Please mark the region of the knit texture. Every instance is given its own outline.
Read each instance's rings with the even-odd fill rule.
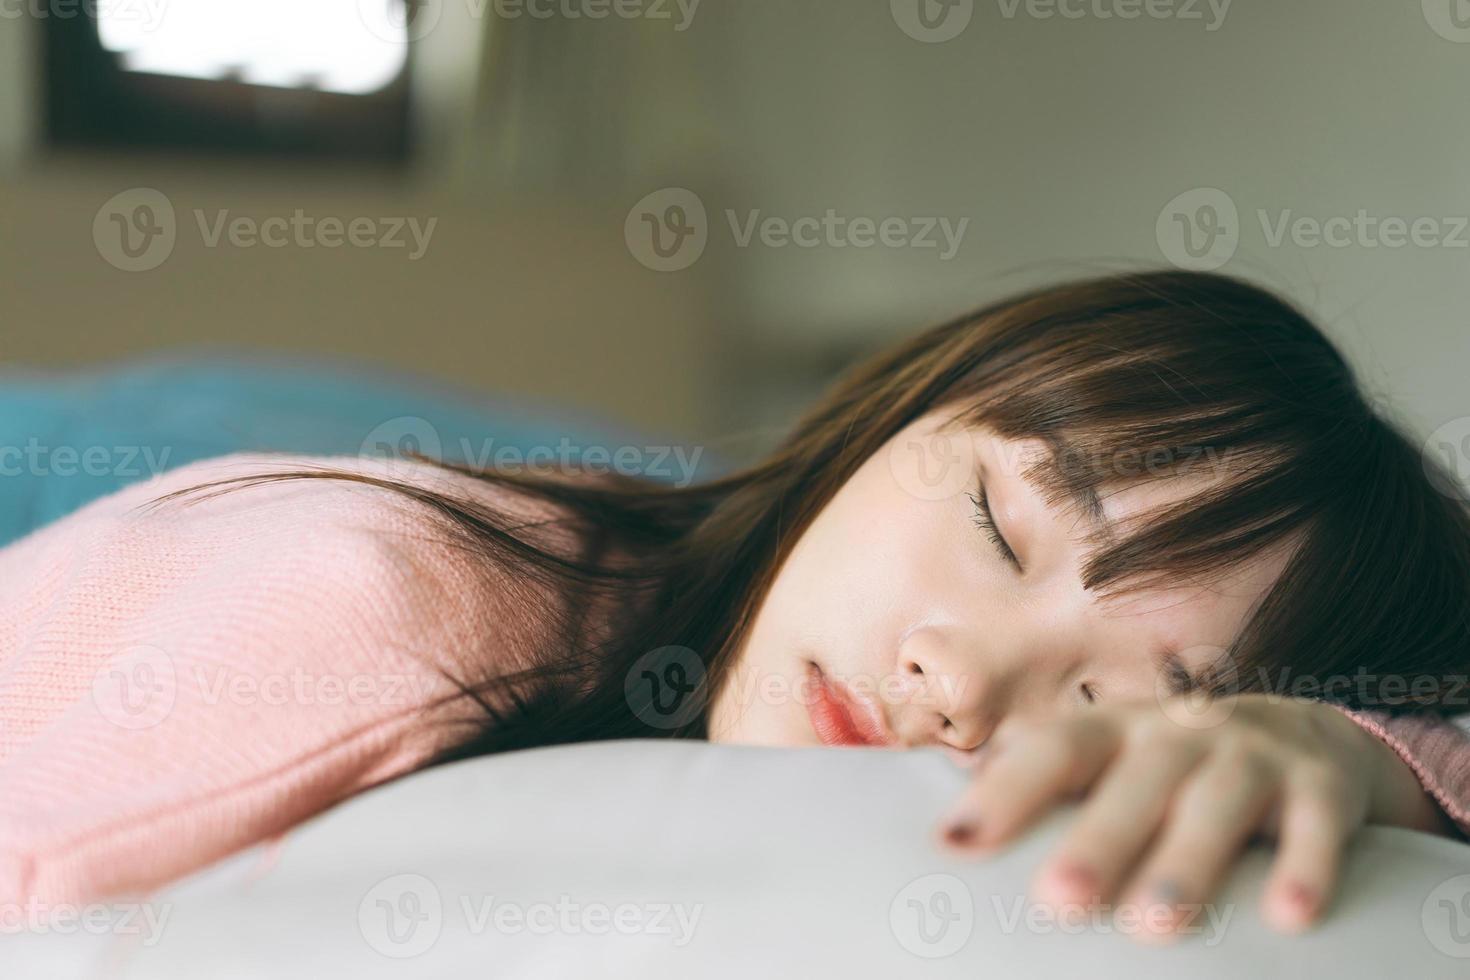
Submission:
[[[518,662],[539,638],[525,603],[557,602],[523,582],[511,582],[436,531],[424,507],[382,488],[334,480],[304,480],[249,486],[194,502],[178,500],[139,510],[162,493],[225,478],[320,466],[398,478],[490,504],[531,524],[553,515],[506,492],[423,463],[239,454],[185,467],[100,500],[0,551],[0,902],[70,902],[144,891],[271,836],[357,792],[413,770],[464,735],[481,713],[439,670],[473,683]]]
[[[1422,786],[1463,834],[1470,838],[1470,735],[1465,731],[1463,718],[1456,724],[1429,717],[1404,716],[1396,717],[1380,711],[1344,712],[1364,729],[1384,741],[1412,770]]]

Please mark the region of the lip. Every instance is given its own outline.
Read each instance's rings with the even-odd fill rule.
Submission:
[[[827,746],[856,746],[879,747],[891,745],[894,739],[887,729],[876,705],[856,695],[838,680],[827,677],[817,664],[809,663],[807,672],[810,694],[806,706],[813,729],[820,740]]]

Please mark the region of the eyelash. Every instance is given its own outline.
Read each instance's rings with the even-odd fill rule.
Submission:
[[[974,522],[989,538],[1002,558],[1019,570],[1021,566],[1018,558],[999,531],[990,508],[987,494],[983,482],[977,492],[971,492],[969,496],[975,508]]]
[[[988,536],[1003,559],[1019,570],[1021,566],[1018,558],[999,531],[990,508],[987,494],[983,482],[977,491],[967,494],[975,507],[974,523]],[[1096,692],[1089,683],[1078,686],[1084,700],[1088,704],[1096,703],[1098,699]]]

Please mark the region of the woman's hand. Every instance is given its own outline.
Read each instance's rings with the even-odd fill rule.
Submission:
[[[1087,796],[1073,825],[1033,879],[1033,899],[1060,909],[1133,906],[1144,938],[1169,937],[1195,917],[1191,914],[1211,899],[1244,843],[1259,832],[1279,841],[1263,904],[1266,921],[1282,931],[1302,930],[1320,916],[1333,891],[1345,842],[1365,823],[1385,823],[1444,832],[1446,820],[1396,753],[1329,704],[1259,695],[1215,699],[1206,709],[1182,699],[1091,708],[1048,721],[1009,719],[983,747],[975,781],[940,827],[946,844],[965,852],[982,852],[1011,841],[1058,802],[1082,794]]]

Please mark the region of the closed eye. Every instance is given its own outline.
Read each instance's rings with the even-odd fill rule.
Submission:
[[[974,522],[989,538],[1000,556],[1019,571],[1024,571],[1016,554],[995,522],[990,506],[986,489],[982,481],[978,487],[978,492],[971,492],[969,496],[975,508]]]

